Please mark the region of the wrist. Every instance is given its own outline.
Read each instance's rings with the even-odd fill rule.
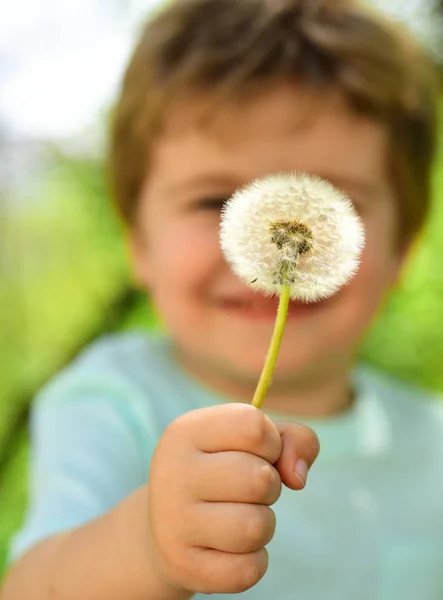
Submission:
[[[153,600],[188,600],[195,594],[175,586],[173,582],[169,581],[160,568],[152,542],[149,524],[148,493],[148,486],[145,485],[130,496],[116,509],[120,511],[121,527],[127,531],[131,531],[134,542],[134,554],[137,558],[134,562],[133,569],[142,598]]]

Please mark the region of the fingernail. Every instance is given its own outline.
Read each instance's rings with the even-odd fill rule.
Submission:
[[[296,464],[295,468],[295,472],[294,472],[297,478],[299,479],[303,486],[305,486],[307,478],[308,470],[308,466],[306,462],[302,459],[299,459]]]

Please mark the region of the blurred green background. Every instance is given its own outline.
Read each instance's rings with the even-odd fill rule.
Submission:
[[[10,180],[0,176],[0,575],[4,567],[8,539],[21,523],[26,505],[26,479],[29,454],[28,421],[30,404],[36,390],[90,341],[105,332],[135,327],[153,327],[155,318],[146,298],[133,289],[127,265],[122,230],[109,204],[104,174],[102,152],[83,151],[65,144],[41,140],[30,149],[38,159],[38,167],[19,185],[10,185]],[[362,351],[365,359],[398,376],[433,390],[443,392],[443,267],[443,130],[441,151],[434,179],[434,202],[432,216],[420,246],[410,262],[402,285],[391,298]],[[16,143],[0,130],[0,152],[4,157]]]

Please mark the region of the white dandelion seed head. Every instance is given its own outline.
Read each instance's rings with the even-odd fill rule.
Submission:
[[[227,202],[222,212],[220,239],[223,252],[234,272],[249,285],[268,294],[279,294],[283,283],[290,283],[291,298],[310,302],[331,296],[350,280],[358,269],[365,238],[364,226],[348,196],[323,179],[300,173],[279,174],[256,180],[236,192]]]

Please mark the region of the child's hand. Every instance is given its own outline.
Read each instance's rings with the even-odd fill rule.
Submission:
[[[153,458],[149,483],[150,539],[152,558],[162,577],[168,584],[192,592],[215,593],[238,593],[251,587],[263,577],[267,569],[268,557],[264,547],[274,537],[275,517],[269,506],[275,503],[280,495],[282,482],[293,490],[304,488],[303,460],[309,468],[316,458],[319,450],[318,440],[313,431],[306,427],[292,423],[273,423],[262,411],[245,404],[231,404],[193,411],[176,420],[162,436]],[[301,481],[295,473],[297,462],[301,472]]]

